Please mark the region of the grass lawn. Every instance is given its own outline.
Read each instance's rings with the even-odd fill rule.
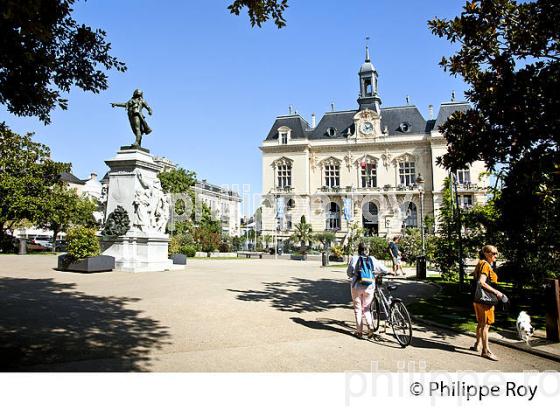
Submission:
[[[441,290],[430,299],[422,299],[408,307],[411,314],[431,321],[440,323],[461,331],[476,331],[476,321],[472,301],[472,297],[469,285],[465,285],[465,289],[461,290],[458,283],[445,281],[439,277],[432,277],[427,280],[438,285]],[[502,304],[497,305],[495,315],[496,321],[491,330],[505,333],[516,332],[516,322],[517,316],[521,310],[527,311],[532,320],[532,324],[535,329],[545,329],[545,311],[543,289],[526,288],[522,292],[514,291],[511,284],[505,283],[499,283],[499,288],[510,298],[510,304],[508,310],[504,310]]]

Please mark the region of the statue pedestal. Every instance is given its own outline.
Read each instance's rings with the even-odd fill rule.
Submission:
[[[169,211],[167,199],[161,190],[161,185],[157,176],[162,167],[154,163],[152,156],[144,150],[133,147],[121,147],[115,158],[105,161],[109,165],[106,217],[119,206],[123,207],[127,212],[131,225],[125,235],[114,237],[103,237],[101,242],[102,254],[115,257],[116,270],[131,272],[163,271],[173,269],[173,263],[168,258],[168,249],[169,237],[165,232],[165,228],[169,215]]]

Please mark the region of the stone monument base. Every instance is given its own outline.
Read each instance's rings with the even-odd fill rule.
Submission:
[[[168,259],[168,247],[169,239],[166,237],[155,237],[128,236],[122,237],[103,239],[101,242],[102,254],[115,257],[115,270],[127,272],[146,272],[172,270],[177,270],[178,267],[174,267],[172,260]]]

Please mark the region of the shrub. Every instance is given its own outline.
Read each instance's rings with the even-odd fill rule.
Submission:
[[[181,252],[180,253],[184,254],[188,257],[194,257],[197,251],[196,246],[192,244],[186,244],[188,245],[184,245],[180,248]]]
[[[365,239],[364,240],[369,248],[369,255],[370,255],[379,260],[384,260],[390,258],[388,247],[388,243],[385,238],[375,236]]]
[[[343,247],[340,245],[333,245],[330,250],[333,257],[338,259],[343,257]]]
[[[69,257],[74,260],[83,259],[87,257],[96,256],[100,254],[100,248],[99,241],[96,235],[96,230],[93,228],[86,228],[81,226],[77,226],[68,230],[67,235],[68,244],[67,251]]]

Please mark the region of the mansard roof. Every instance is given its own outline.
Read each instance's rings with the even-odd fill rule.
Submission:
[[[298,139],[307,138],[307,134],[309,131],[309,124],[298,114],[293,115],[278,116],[267,137],[266,140],[278,140],[278,129],[283,126],[287,127],[291,129],[291,139]]]
[[[78,178],[76,176],[69,172],[62,172],[59,176],[60,180],[64,182],[80,185],[85,185],[85,181]]]
[[[353,128],[354,123],[353,118],[357,112],[357,110],[352,110],[350,111],[339,111],[327,112],[321,119],[316,128],[311,131],[309,138],[314,140],[323,139],[329,139],[346,138],[349,128]],[[334,130],[334,135],[330,137],[328,133],[329,128]]]
[[[437,119],[426,121],[416,106],[411,105],[381,108],[381,131],[387,129],[388,137],[398,137],[402,136],[424,134],[435,130],[446,121],[449,116],[456,111],[465,111],[471,107],[467,102],[447,102],[441,104]],[[278,128],[285,126],[292,130],[291,139],[298,139],[307,138],[311,140],[346,139],[349,132],[354,133],[354,117],[359,110],[350,110],[346,111],[326,112],[315,128],[311,129],[309,125],[299,114],[277,117],[275,122],[268,135],[266,140],[278,140]],[[334,130],[334,135],[329,135],[329,129]]]
[[[433,129],[434,130],[438,131],[438,127],[444,124],[447,120],[454,112],[458,111],[462,112],[466,112],[470,107],[469,103],[464,101],[465,102],[450,102],[442,103]]]
[[[426,132],[426,121],[418,109],[415,105],[409,105],[405,106],[381,108],[381,130],[384,131],[386,126],[389,136],[404,136],[408,134],[422,134]]]

